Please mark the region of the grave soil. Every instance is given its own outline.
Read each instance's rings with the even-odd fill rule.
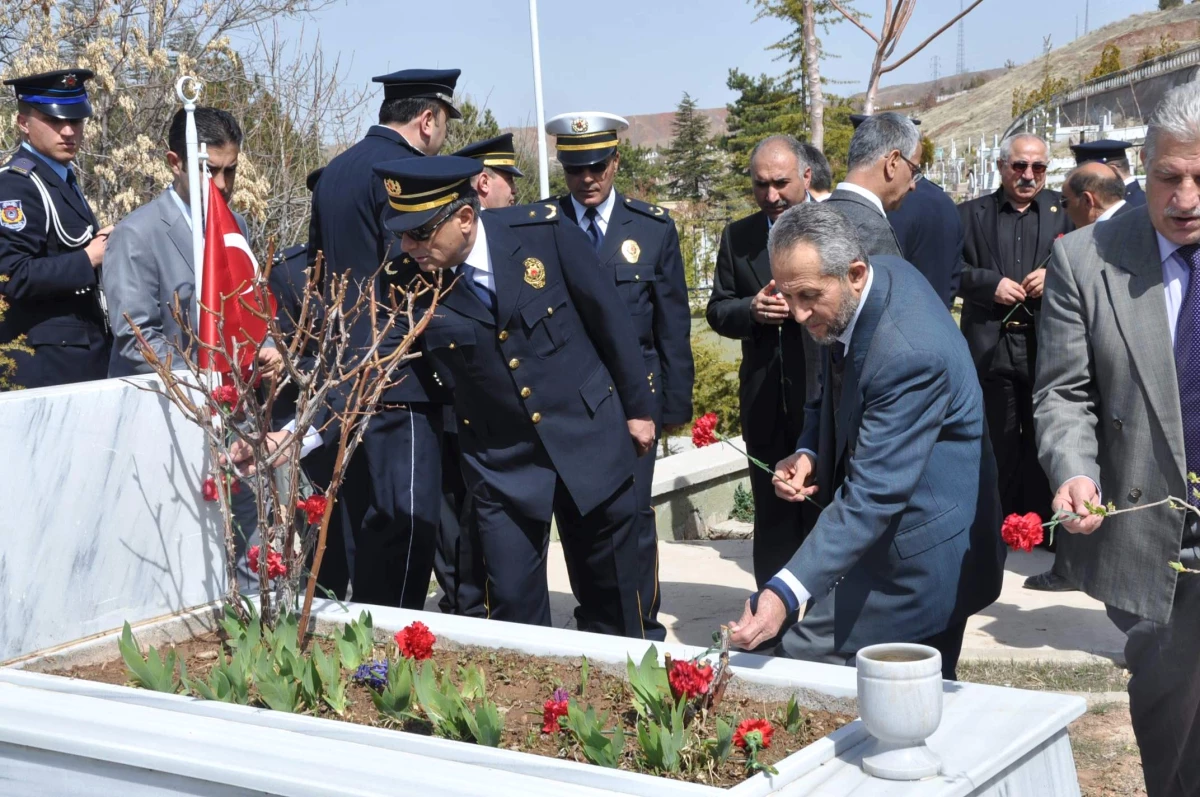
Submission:
[[[645,773],[639,762],[632,694],[625,680],[591,663],[585,692],[581,683],[581,661],[529,655],[513,651],[473,647],[436,647],[432,659],[440,671],[449,672],[454,683],[461,684],[457,668],[475,665],[485,676],[487,695],[497,706],[505,721],[501,748],[587,763],[568,733],[542,734],[543,705],[557,687],[566,688],[581,706],[592,705],[600,716],[610,711],[609,728],[619,717],[626,734],[625,754],[620,769]],[[772,765],[855,719],[852,715],[801,708],[804,724],[796,733],[788,732],[783,723],[787,701],[765,701],[739,691],[736,674],[729,684],[723,701],[708,717],[700,736],[715,739],[715,717],[720,716],[733,728],[747,718],[767,718],[775,728],[771,746],[760,754],[760,761]],[[349,681],[349,706],[344,717],[323,706],[314,716],[375,727],[396,727],[380,718],[371,699],[369,687]],[[175,646],[191,677],[206,679],[223,645],[219,634],[210,633]],[[746,780],[745,757],[736,747],[726,763],[714,771],[676,774],[650,773],[725,788]],[[100,664],[74,667],[54,673],[62,676],[118,685],[128,684],[128,674],[114,642],[111,658]],[[428,722],[414,720],[403,723],[397,730],[431,736],[432,730]],[[325,651],[330,645],[318,641]],[[379,659],[385,655],[377,648]]]

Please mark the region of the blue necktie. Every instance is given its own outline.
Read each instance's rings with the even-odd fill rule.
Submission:
[[[464,263],[459,266],[459,274],[467,286],[493,315],[495,314],[496,306],[495,296],[488,289],[485,285],[476,281],[476,277],[477,269],[469,264]]]
[[[585,218],[590,222],[586,230],[592,241],[595,250],[598,254],[602,245],[604,236],[600,229],[598,222],[599,221],[597,209],[591,206],[585,213]]]
[[[1178,316],[1174,346],[1174,352],[1180,395],[1180,404],[1184,431],[1185,457],[1188,472],[1200,474],[1200,245],[1193,244],[1180,247],[1177,252],[1190,271],[1188,287]],[[1194,495],[1193,486],[1189,483],[1187,487],[1187,498],[1192,505],[1200,506],[1200,500]]]

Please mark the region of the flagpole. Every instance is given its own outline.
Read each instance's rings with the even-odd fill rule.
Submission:
[[[199,323],[199,304],[202,288],[204,256],[204,240],[202,186],[200,175],[200,157],[194,113],[203,86],[195,77],[183,76],[176,83],[175,88],[177,96],[182,103],[186,114],[185,136],[189,190],[189,205],[191,220],[192,244],[194,267],[193,316]]]
[[[533,63],[536,117],[536,135],[539,164],[539,189],[541,197],[550,197],[548,159],[545,135],[545,117],[543,97],[537,8],[537,0],[529,0]]]

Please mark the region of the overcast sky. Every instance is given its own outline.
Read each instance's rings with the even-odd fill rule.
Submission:
[[[608,0],[602,3],[540,0],[539,17],[546,117],[573,110],[602,110],[626,115],[673,110],[685,90],[703,107],[720,107],[734,98],[724,84],[730,67],[754,74],[778,74],[786,68],[765,49],[787,33],[787,27],[773,20],[754,21],[754,7],[744,0]],[[403,0],[341,0],[302,20],[280,22],[281,33],[319,44],[326,58],[340,57],[346,82],[368,86],[371,76],[410,67],[457,67],[464,71],[458,88],[489,107],[503,126],[531,123],[535,116],[528,0],[442,0],[438,2]],[[1156,9],[1156,0],[985,0],[965,20],[966,64],[968,69],[999,67],[1009,58],[1020,64],[1040,54],[1043,35],[1051,34],[1056,47],[1083,33],[1085,3],[1090,5],[1091,30],[1131,14]],[[822,75],[850,82],[830,89],[848,95],[864,88],[874,43],[847,22],[823,35],[827,52],[841,57],[824,59]],[[939,56],[942,75],[955,73],[958,36],[953,28],[884,80],[886,85],[932,79],[932,56]],[[959,0],[921,0],[896,52],[906,53],[959,10]],[[858,9],[881,15],[883,0],[857,0]],[[374,116],[379,96],[377,89],[364,108],[364,116]],[[877,28],[878,17],[866,24]]]

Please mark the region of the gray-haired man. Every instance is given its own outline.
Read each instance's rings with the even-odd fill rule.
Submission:
[[[1043,354],[1038,362],[1034,409],[1040,460],[1056,490],[1051,507],[1083,517],[1064,522],[1065,576],[1108,607],[1110,618],[1125,632],[1131,716],[1139,747],[1149,797],[1186,797],[1200,792],[1200,575],[1174,572],[1167,564],[1176,560],[1193,569],[1200,567],[1200,536],[1196,515],[1165,503],[1168,496],[1199,504],[1187,474],[1200,472],[1200,84],[1186,84],[1167,93],[1150,124],[1143,153],[1147,176],[1147,205],[1068,235],[1053,246],[1039,331]],[[1103,502],[1146,511],[1103,518],[1088,509]]]
[[[885,211],[897,209],[923,175],[918,164],[920,157],[920,135],[912,121],[901,114],[887,112],[868,117],[856,130],[851,141],[847,162],[848,172],[845,181],[839,183],[827,200],[831,207],[843,214],[853,225],[868,254],[901,255],[901,249]]]

